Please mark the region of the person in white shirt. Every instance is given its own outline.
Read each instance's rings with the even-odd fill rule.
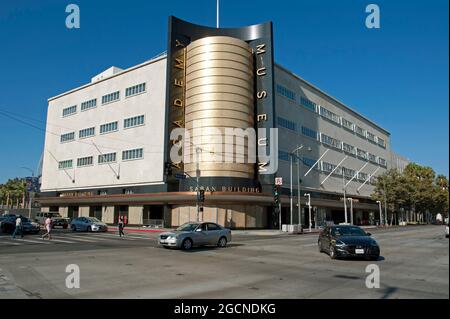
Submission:
[[[21,216],[18,216],[16,219],[16,226],[12,236],[14,238],[20,233],[22,239],[24,237],[23,232],[22,225],[22,221]]]
[[[45,228],[47,232],[42,236],[42,240],[43,239],[46,237],[48,237],[49,240],[51,240],[51,236],[52,224],[51,218],[47,217],[44,224]]]

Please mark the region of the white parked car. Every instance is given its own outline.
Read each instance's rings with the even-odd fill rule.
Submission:
[[[446,238],[449,238],[449,225],[448,223],[445,227],[445,234]]]

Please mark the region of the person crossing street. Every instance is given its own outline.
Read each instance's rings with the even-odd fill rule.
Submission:
[[[52,222],[50,217],[47,217],[44,224],[45,228],[47,232],[42,236],[42,240],[43,239],[46,237],[48,237],[49,240],[51,240],[51,234],[52,226]]]
[[[16,238],[16,234],[17,235],[20,233],[22,239],[24,237],[23,232],[22,217],[21,215],[16,218],[16,226],[12,236],[12,238]]]
[[[120,237],[125,236],[124,231],[123,231],[125,226],[123,217],[119,217],[118,225],[119,235]]]

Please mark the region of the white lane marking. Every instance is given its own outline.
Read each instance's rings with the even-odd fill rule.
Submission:
[[[94,239],[81,238],[83,237],[80,236],[75,236],[71,235],[73,236],[67,236],[68,239],[77,241],[81,242],[85,242],[94,243],[98,241]]]
[[[19,239],[14,239],[20,241],[27,242],[35,244],[50,244],[50,243],[41,239],[42,240],[35,240]]]
[[[137,239],[129,238],[126,237],[128,236],[122,237],[117,236],[119,235],[107,234],[96,234],[94,235],[96,238],[101,237],[104,239],[108,238],[109,239],[118,239],[123,240],[121,239],[129,240],[133,241]]]
[[[44,239],[49,241],[47,242],[59,242],[64,243],[73,244],[76,242],[64,240],[52,238],[53,239],[47,240],[49,239]]]
[[[2,240],[0,240],[0,243],[6,246],[7,245],[22,245],[24,244],[14,242],[10,240],[7,240],[6,238]]]

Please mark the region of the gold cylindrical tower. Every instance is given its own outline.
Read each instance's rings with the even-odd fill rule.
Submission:
[[[246,42],[235,38],[223,36],[213,36],[194,41],[187,46],[186,61],[186,85],[185,126],[190,136],[190,143],[186,143],[184,147],[185,171],[194,177],[196,173],[196,147],[201,148],[199,167],[202,177],[231,177],[254,178],[254,163],[247,162],[248,145],[237,139],[225,140],[225,128],[254,129],[254,106],[253,57],[252,50]],[[233,156],[233,161],[224,162],[225,155]],[[234,153],[226,152],[227,149]]]

